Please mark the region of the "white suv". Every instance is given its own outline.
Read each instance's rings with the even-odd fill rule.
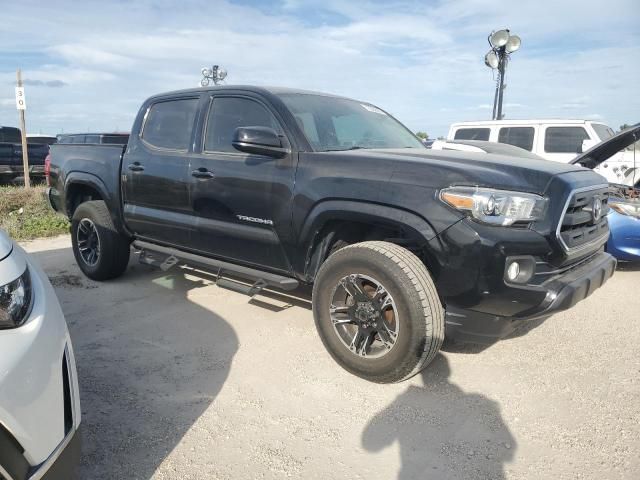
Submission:
[[[446,140],[481,140],[514,145],[536,154],[544,159],[567,163],[581,153],[614,135],[614,131],[603,123],[585,120],[502,120],[494,121],[461,122],[452,124]],[[620,152],[594,170],[614,183],[627,183],[626,178],[633,175],[635,166],[632,152]]]
[[[13,480],[73,479],[80,452],[80,437],[77,431],[80,424],[80,407],[74,355],[65,320],[54,292],[46,274],[0,229],[0,479]]]

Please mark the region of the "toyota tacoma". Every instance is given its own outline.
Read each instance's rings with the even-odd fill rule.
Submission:
[[[140,253],[141,262],[163,266],[192,265],[217,273],[218,283],[253,295],[263,288],[291,289],[312,284],[313,313],[319,336],[334,359],[349,372],[378,383],[397,382],[415,375],[435,357],[444,339],[490,344],[531,319],[541,319],[571,307],[601,286],[615,272],[616,260],[602,250],[609,235],[607,220],[608,185],[602,176],[579,166],[505,155],[426,149],[417,137],[387,112],[370,103],[319,93],[280,88],[221,86],[172,92],[151,97],[140,107],[127,145],[53,145],[51,151],[51,186],[47,192],[50,205],[70,219],[73,249],[79,268],[91,279],[106,280],[120,276],[127,267],[131,246]]]

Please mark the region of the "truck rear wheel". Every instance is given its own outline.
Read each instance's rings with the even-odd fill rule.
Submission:
[[[126,237],[117,232],[107,207],[103,200],[84,202],[77,207],[72,218],[71,230],[73,251],[77,264],[85,275],[94,280],[106,280],[116,278],[124,272],[128,264],[130,252],[130,243]]]
[[[433,282],[426,267],[415,255],[403,248],[387,242],[371,241],[347,246],[332,254],[320,268],[313,289],[313,309],[316,326],[323,343],[331,355],[343,368],[360,377],[379,383],[390,383],[404,380],[416,374],[429,364],[440,350],[444,337],[444,312]]]

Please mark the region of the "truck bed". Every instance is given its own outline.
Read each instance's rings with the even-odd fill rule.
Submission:
[[[51,148],[51,171],[50,176],[51,184],[50,201],[54,209],[67,215],[67,206],[65,200],[65,187],[71,183],[82,184],[88,181],[93,184],[97,184],[101,195],[115,218],[120,218],[120,163],[127,145],[107,144],[53,144]]]

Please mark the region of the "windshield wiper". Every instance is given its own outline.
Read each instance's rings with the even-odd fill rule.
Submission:
[[[362,149],[366,149],[368,147],[358,146],[351,146],[353,147],[338,149],[330,149],[324,150],[324,152],[328,152],[345,151]]]

